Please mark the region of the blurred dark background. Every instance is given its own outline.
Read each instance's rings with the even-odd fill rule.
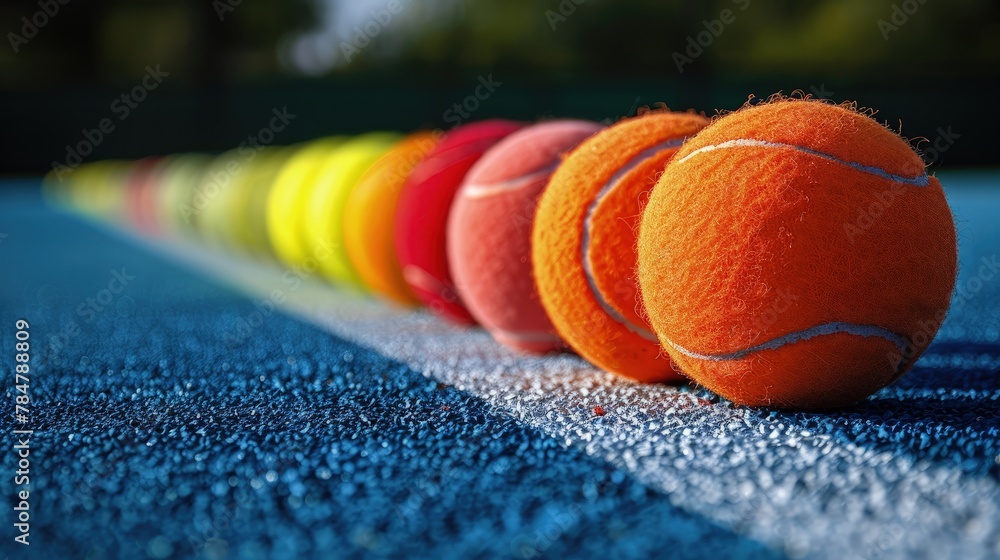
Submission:
[[[1000,83],[1000,4],[994,0],[775,0],[314,0],[22,0],[0,5],[0,26],[7,42],[0,50],[0,108],[7,131],[0,154],[0,174],[38,174],[79,155],[82,161],[196,150],[219,151],[233,147],[269,124],[274,108],[296,115],[289,125],[274,135],[274,144],[287,144],[326,134],[382,129],[411,130],[497,116],[528,119],[562,116],[612,120],[657,102],[708,113],[739,108],[749,97],[797,91],[877,109],[876,118],[910,138],[935,167],[1000,164],[994,142],[1000,120],[992,109]]]

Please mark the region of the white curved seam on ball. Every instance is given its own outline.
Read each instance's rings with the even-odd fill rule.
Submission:
[[[891,173],[879,167],[843,160],[833,155],[806,147],[790,144],[751,139],[735,139],[699,148],[677,160],[676,164],[681,164],[700,154],[720,149],[743,147],[788,148],[807,154],[815,156],[844,165],[859,171],[880,177],[884,179],[920,187],[927,186],[930,180],[926,173],[913,177],[908,177]]]
[[[429,293],[436,293],[441,294],[448,293],[451,289],[448,283],[437,278],[427,271],[420,267],[413,265],[408,265],[403,268],[403,275],[408,284]]]
[[[729,353],[707,354],[699,353],[688,349],[666,338],[661,339],[667,344],[682,354],[691,358],[712,361],[729,361],[738,360],[760,351],[777,349],[785,346],[820,336],[824,336],[839,333],[845,333],[858,336],[880,338],[888,341],[896,346],[900,353],[905,355],[909,344],[906,338],[886,329],[876,326],[838,322],[831,322],[794,332],[745,349]]]
[[[524,187],[539,179],[549,176],[558,168],[560,162],[557,162],[538,170],[533,171],[518,177],[506,180],[499,183],[487,185],[471,184],[463,187],[460,194],[466,198],[475,199],[488,197],[519,189]]]
[[[503,329],[487,329],[492,333],[499,333],[502,337],[521,342],[560,342],[561,338],[548,332],[542,331],[514,331]]]
[[[590,259],[590,233],[595,212],[602,202],[620,183],[624,176],[644,161],[663,150],[680,147],[687,138],[672,139],[643,150],[615,172],[603,186],[588,208],[585,217],[582,241],[582,252],[584,273],[589,289],[604,312],[631,332],[651,342],[658,342],[656,335],[648,330],[631,322],[611,306],[597,287]]]

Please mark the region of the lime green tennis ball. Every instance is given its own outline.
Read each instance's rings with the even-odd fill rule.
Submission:
[[[117,223],[124,221],[125,210],[126,206],[124,185],[130,166],[129,162],[118,160],[104,160],[91,163],[81,167],[83,172],[74,183],[73,194],[75,205],[90,217],[104,222]]]
[[[160,182],[158,195],[159,223],[163,225],[164,232],[172,236],[193,237],[195,233],[196,217],[194,206],[194,196],[196,188],[201,185],[203,175],[212,158],[203,154],[181,154],[173,157],[171,161],[164,169]]]
[[[267,201],[278,174],[297,149],[282,147],[262,150],[249,165],[244,178],[243,186],[237,190],[237,198],[234,202],[233,212],[241,218],[234,223],[234,242],[254,256],[271,259],[274,255],[267,229]]]
[[[233,204],[236,192],[241,188],[246,172],[245,156],[235,150],[222,153],[212,160],[203,176],[200,184],[194,191],[192,201],[194,220],[197,230],[206,244],[219,249],[233,250],[230,233],[234,222],[242,218],[234,213]]]
[[[358,287],[364,284],[352,265],[344,240],[344,212],[350,195],[361,176],[401,138],[399,134],[378,132],[356,137],[339,147],[324,161],[316,175],[316,180],[309,194],[308,210],[305,216],[305,244],[309,249],[310,254],[316,256],[319,270],[328,279],[339,284]]]

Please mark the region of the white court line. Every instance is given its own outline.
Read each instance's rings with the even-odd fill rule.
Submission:
[[[667,386],[634,384],[598,370],[571,355],[538,358],[516,354],[493,342],[481,329],[455,329],[423,313],[401,313],[376,302],[337,292],[319,284],[306,283],[289,293],[282,309],[327,331],[403,363],[426,376],[479,397],[503,413],[625,471],[646,486],[668,494],[673,505],[698,514],[793,557],[828,558],[988,558],[1000,556],[1000,485],[992,478],[967,475],[954,466],[917,460],[907,454],[874,450],[807,429],[800,417],[784,414],[775,415],[701,401],[693,395]],[[191,247],[160,248],[167,253],[256,299],[282,285],[280,271]],[[600,405],[608,414],[595,418],[591,408]]]

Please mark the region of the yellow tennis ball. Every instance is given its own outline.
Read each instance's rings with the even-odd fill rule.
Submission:
[[[86,190],[93,179],[96,168],[91,164],[84,164],[76,167],[70,175],[63,175],[64,179],[62,199],[67,207],[75,211],[83,213],[87,211],[87,206],[88,198],[86,195]]]
[[[216,211],[223,214],[218,218],[222,218],[217,230],[224,247],[231,252],[245,255],[251,253],[247,238],[248,221],[247,200],[253,187],[253,180],[255,171],[264,157],[265,151],[260,151],[251,160],[245,157],[241,160],[238,173],[234,174],[228,187],[222,191],[218,201],[218,207]]]
[[[108,160],[94,162],[80,166],[75,172],[77,175],[70,188],[72,205],[88,217],[104,221],[114,221],[124,213],[124,198],[123,181],[129,165],[125,162]]]
[[[304,222],[306,236],[305,243],[310,249],[310,255],[316,257],[319,270],[326,278],[339,284],[360,287],[364,285],[352,264],[344,242],[344,214],[347,201],[355,185],[363,174],[401,138],[399,134],[376,132],[356,137],[335,150],[323,163],[310,190],[308,207]]]
[[[344,141],[340,138],[333,137],[316,140],[300,146],[278,173],[268,195],[266,209],[266,228],[274,252],[281,262],[289,266],[301,266],[309,257],[307,249],[303,245],[302,217],[305,213],[308,202],[309,187],[315,182],[319,168],[329,154]]]
[[[243,150],[230,151],[218,157],[206,174],[201,188],[195,195],[195,206],[198,213],[198,227],[208,242],[218,247],[235,253],[258,255],[269,255],[270,249],[266,226],[266,197],[277,173],[294,149],[265,148],[260,151],[247,153]]]
[[[126,192],[126,180],[131,167],[131,162],[123,160],[108,160],[101,163],[102,168],[100,178],[96,185],[96,195],[100,205],[97,211],[100,219],[122,227],[127,220],[125,216],[127,207]]]
[[[195,189],[192,196],[192,205],[196,229],[205,243],[216,248],[232,250],[231,233],[233,222],[241,218],[233,212],[234,194],[240,187],[246,171],[245,156],[234,149],[223,153],[214,158],[203,175],[200,183]]]
[[[91,164],[83,164],[74,168],[71,174],[62,174],[63,179],[61,183],[53,183],[58,185],[61,192],[59,197],[63,204],[69,209],[78,212],[86,212],[87,197],[85,191],[87,187],[93,179],[95,167]]]

